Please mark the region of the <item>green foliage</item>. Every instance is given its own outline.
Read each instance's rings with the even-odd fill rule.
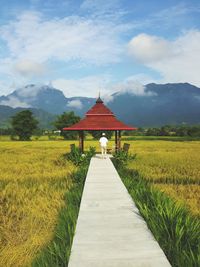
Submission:
[[[200,135],[200,126],[193,126],[189,128],[187,132],[188,135],[194,137],[199,137]]]
[[[95,153],[95,148],[93,147],[89,147],[89,149],[85,154],[81,154],[83,153],[78,149],[80,148],[74,147],[70,153],[66,154],[65,153],[65,157],[68,161],[69,160],[75,164],[77,166],[85,164],[87,164],[85,165],[89,164],[91,157],[93,157],[94,156],[96,152]]]
[[[30,138],[34,132],[37,128],[38,122],[33,116],[32,112],[29,110],[26,110],[22,111],[13,116],[11,122],[13,129],[14,133],[19,136],[19,140],[30,140]]]
[[[14,134],[14,132],[12,128],[6,127],[8,128],[0,128],[0,135],[10,135]]]
[[[133,198],[141,214],[144,218],[153,234],[159,243],[171,263],[173,267],[187,266],[189,267],[200,266],[200,259],[199,255],[200,245],[199,235],[200,231],[200,225],[199,218],[192,216],[185,207],[178,205],[171,199],[163,193],[152,187],[148,181],[139,176],[138,172],[124,168],[122,164],[120,166],[115,164],[122,179],[130,194]],[[116,163],[116,159],[114,159],[114,163]]]
[[[105,133],[107,138],[110,139],[112,137],[113,133],[113,131],[89,131],[89,132],[93,137],[95,139],[100,139],[101,136],[102,138],[102,133],[104,132]]]
[[[65,138],[63,139],[76,139],[78,134],[77,131],[64,131],[62,130],[64,127],[68,127],[80,121],[80,117],[76,115],[75,114],[72,110],[71,112],[65,112],[61,115],[57,116],[57,120],[52,124],[54,125],[56,129],[61,130],[61,135]]]
[[[131,154],[125,151],[121,150],[118,151],[113,154],[113,156],[115,160],[116,165],[119,167],[119,166],[123,166],[127,165],[130,160],[134,160],[136,156],[136,154]]]

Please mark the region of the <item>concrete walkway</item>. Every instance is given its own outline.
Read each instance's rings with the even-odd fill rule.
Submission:
[[[171,266],[168,261],[165,255],[152,235],[143,219],[139,214],[138,210],[135,205],[122,182],[110,159],[102,159],[97,156],[92,158],[86,180],[81,203],[71,254],[68,267],[167,267]]]

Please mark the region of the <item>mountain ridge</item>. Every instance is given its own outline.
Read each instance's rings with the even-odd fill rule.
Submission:
[[[53,127],[51,123],[56,119],[56,115],[51,114],[45,111],[40,109],[30,108],[23,108],[19,107],[17,108],[13,108],[8,106],[0,105],[0,128],[7,128],[11,127],[11,123],[10,123],[12,116],[13,116],[17,113],[27,109],[33,112],[33,114],[39,122],[39,127],[42,129],[52,129]]]
[[[200,88],[188,83],[172,83],[162,84],[150,83],[145,86],[144,92],[141,93],[135,92],[133,87],[124,92],[117,92],[112,94],[111,101],[107,102],[106,104],[115,114],[118,118],[128,124],[139,127],[144,127],[161,126],[167,124],[180,124],[184,123],[191,124],[196,124],[200,123]],[[54,116],[72,110],[80,116],[84,116],[85,112],[95,103],[95,98],[87,97],[65,97],[62,91],[46,85],[42,86],[38,86],[31,84],[14,91],[10,95],[0,97],[0,105],[16,107],[15,105],[20,105],[21,103],[23,109],[34,109],[46,112],[48,117]],[[0,110],[0,124],[1,124],[3,111]]]

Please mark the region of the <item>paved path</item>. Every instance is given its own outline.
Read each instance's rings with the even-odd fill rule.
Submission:
[[[137,209],[121,180],[110,159],[102,159],[97,156],[92,158],[86,180],[81,203],[71,254],[68,267],[167,267],[171,266],[168,261],[165,255],[153,237],[146,224],[139,214]]]

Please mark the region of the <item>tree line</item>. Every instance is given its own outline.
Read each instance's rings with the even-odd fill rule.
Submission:
[[[129,135],[146,136],[178,136],[182,137],[186,136],[191,137],[200,137],[200,125],[187,125],[183,124],[185,125],[165,125],[161,127],[156,127],[142,128],[138,128],[138,130],[129,132],[125,132],[125,135]]]
[[[18,136],[20,140],[30,140],[32,135],[40,135],[44,133],[44,130],[39,128],[39,124],[38,120],[34,117],[32,112],[29,110],[25,110],[15,114],[11,119],[11,128],[5,129],[0,129],[0,135],[5,135]],[[125,131],[121,134],[129,136],[131,135],[150,136],[181,136],[200,137],[200,125],[188,126],[190,125],[180,125],[176,126],[172,125],[164,125],[166,126],[159,127],[139,128],[135,131]],[[61,130],[65,127],[68,127],[80,121],[81,118],[72,111],[70,112],[65,112],[57,117],[57,118],[52,124],[53,127],[60,132],[61,136],[65,139],[76,139],[78,135],[78,131],[65,131]],[[101,135],[101,131],[89,131],[93,138],[98,139]],[[112,137],[113,131],[105,131],[108,138]]]
[[[20,141],[26,141],[30,140],[31,136],[34,135],[41,135],[46,133],[48,134],[53,131],[51,131],[42,129],[39,128],[39,121],[34,117],[32,112],[29,110],[24,110],[22,111],[17,113],[13,116],[11,118],[11,127],[6,129],[0,128],[0,135],[10,135],[11,139],[15,139],[15,136],[18,136]],[[58,116],[56,120],[52,122],[52,125],[57,132],[59,132],[61,136],[65,139],[69,139],[70,140],[75,139],[79,136],[77,131],[65,131],[61,130],[65,127],[68,127],[80,121],[81,118],[78,116],[72,111],[70,112],[65,112],[62,114]],[[92,131],[90,132],[94,138],[98,138],[101,136],[101,132],[97,131]],[[112,133],[112,131],[105,131],[108,137],[111,137]]]

